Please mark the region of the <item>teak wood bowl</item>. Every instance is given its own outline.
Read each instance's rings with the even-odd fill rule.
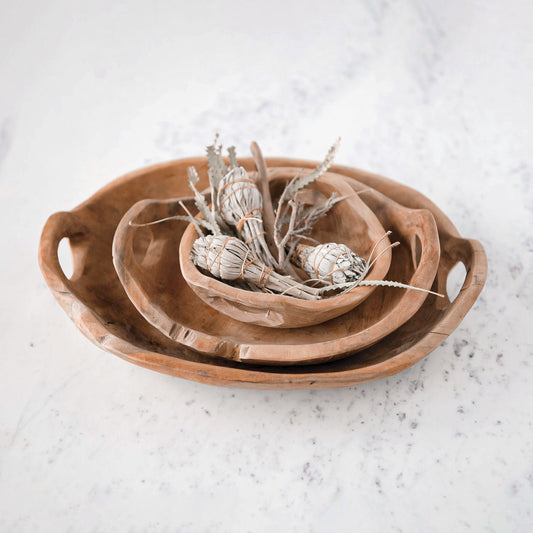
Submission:
[[[246,323],[275,328],[299,328],[319,324],[344,314],[362,303],[374,291],[375,287],[363,286],[344,294],[315,301],[306,301],[284,295],[253,292],[232,286],[203,272],[196,267],[190,258],[193,244],[198,236],[194,227],[191,223],[183,234],[179,246],[179,253],[181,274],[194,293],[210,306],[223,314]],[[328,215],[317,224],[311,236],[321,243],[333,242],[345,244],[362,258],[368,258],[374,246],[386,234],[377,217],[357,195],[345,180],[332,174],[326,174],[307,188],[320,196],[328,197],[333,193],[347,197],[335,205]],[[378,245],[374,255],[384,251],[368,275],[367,280],[383,280],[389,269],[391,260],[390,241],[386,237]],[[284,169],[284,172],[271,173],[271,188],[282,188],[300,169]],[[174,252],[168,259],[168,269],[175,265]],[[114,249],[117,254],[124,243],[115,241]],[[152,233],[159,236],[161,232],[159,227]]]
[[[128,298],[114,270],[111,254],[111,243],[116,226],[126,211],[135,203],[144,198],[180,197],[184,194],[187,167],[194,164],[206,171],[206,160],[193,158],[154,165],[128,174],[112,182],[72,211],[56,213],[49,218],[43,229],[39,249],[39,262],[46,281],[59,303],[78,327],[94,344],[131,362],[150,369],[203,383],[232,387],[274,389],[310,389],[344,387],[393,375],[416,363],[441,344],[460,323],[479,295],[486,279],[487,267],[484,249],[478,241],[461,238],[453,224],[440,209],[419,192],[386,178],[348,167],[334,166],[331,170],[362,182],[410,208],[425,208],[433,213],[439,230],[441,256],[434,289],[445,292],[449,272],[458,263],[463,262],[467,273],[460,292],[453,301],[428,297],[412,319],[376,344],[355,355],[333,362],[316,365],[286,367],[254,366],[204,355],[172,341],[147,322],[138,312]],[[74,272],[69,280],[62,271],[57,254],[58,245],[63,238],[68,238],[73,252]],[[269,167],[286,166],[313,168],[316,162],[275,158],[266,160]],[[253,160],[247,159],[240,162],[249,170],[253,170]]]
[[[167,217],[180,210],[177,200],[154,201],[146,200],[130,208],[117,227],[113,244],[114,263],[118,275],[130,299],[148,322],[175,341],[202,352],[243,362],[281,365],[317,363],[348,355],[369,346],[393,331],[409,319],[422,304],[427,295],[423,292],[385,287],[380,287],[363,303],[348,313],[316,326],[279,331],[271,328],[257,326],[214,312],[213,308],[198,298],[185,281],[177,259],[177,249],[183,241],[183,230],[187,227],[186,223],[176,221],[150,226],[131,226],[129,221],[142,222]],[[375,191],[366,191],[363,196],[372,209],[401,242],[402,246],[394,249],[390,278],[429,290],[433,282],[439,262],[439,246],[437,229],[432,215],[426,210],[414,210],[406,208]],[[329,181],[346,181],[343,177],[330,174]],[[360,190],[366,188],[354,182],[348,191]]]

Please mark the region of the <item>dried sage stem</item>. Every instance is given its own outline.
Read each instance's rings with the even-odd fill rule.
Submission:
[[[297,174],[286,186],[282,192],[275,212],[274,229],[274,241],[278,251],[278,262],[281,268],[287,264],[286,257],[286,248],[292,238],[298,233],[306,232],[307,228],[298,231],[299,221],[302,210],[302,206],[296,199],[296,195],[300,190],[314,182],[328,170],[332,163],[340,143],[340,139],[338,139],[335,144],[331,147],[322,163],[309,173],[305,174]],[[288,228],[282,237],[282,231],[287,215],[289,219]],[[321,214],[325,214],[334,203],[333,203]],[[304,220],[304,226],[310,220]],[[333,201],[334,197],[329,200]]]

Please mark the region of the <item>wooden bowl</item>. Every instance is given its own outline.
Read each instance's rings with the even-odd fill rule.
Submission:
[[[407,323],[371,347],[354,355],[333,362],[316,365],[287,367],[246,366],[240,363],[204,355],[172,341],[147,322],[138,312],[128,298],[112,265],[111,244],[116,225],[128,209],[142,198],[180,197],[186,194],[186,168],[193,163],[206,172],[205,159],[196,158],[157,165],[133,172],[109,184],[73,211],[56,213],[48,219],[42,233],[39,250],[39,261],[45,279],[57,300],[81,331],[96,345],[133,363],[161,372],[209,384],[233,387],[275,389],[298,389],[343,387],[392,375],[414,364],[435,349],[457,327],[480,293],[486,279],[486,257],[482,246],[475,240],[462,239],[453,225],[440,209],[418,192],[386,178],[348,167],[335,166],[331,170],[356,179],[411,208],[426,208],[433,213],[439,230],[441,249],[441,257],[434,289],[445,292],[449,271],[460,261],[465,265],[467,274],[460,293],[454,301],[429,296],[418,312]],[[57,253],[58,245],[63,238],[69,239],[74,258],[74,272],[70,279],[62,272]],[[317,163],[284,159],[268,159],[268,167],[287,166],[313,168]],[[253,160],[240,161],[249,170],[253,169]]]
[[[242,315],[235,318],[219,314],[214,307],[201,300],[189,286],[177,260],[177,248],[183,249],[185,223],[176,221],[143,227],[129,225],[130,220],[141,222],[167,217],[180,210],[177,200],[154,201],[146,200],[130,208],[117,227],[113,244],[114,263],[118,275],[130,299],[147,321],[173,340],[205,353],[243,362],[279,365],[318,363],[354,353],[378,341],[408,320],[422,304],[426,296],[423,292],[380,287],[358,307],[343,315],[320,325],[302,328],[278,330],[242,322]],[[392,252],[394,259],[390,272],[391,279],[427,289],[431,287],[438,267],[439,255],[438,233],[432,215],[428,211],[408,209],[374,191],[368,191],[363,195],[376,214],[403,244]],[[330,174],[329,180],[346,181],[341,176]],[[353,183],[349,190],[366,188]]]
[[[203,272],[195,266],[190,257],[193,244],[198,236],[194,227],[191,223],[183,234],[179,247],[181,274],[194,293],[212,308],[233,319],[255,325],[278,328],[298,328],[319,324],[344,314],[362,303],[374,291],[375,287],[360,287],[348,293],[316,301],[306,301],[285,295],[262,293],[257,293],[234,287]],[[349,197],[337,204],[316,227],[312,235],[319,243],[335,242],[345,244],[362,258],[368,258],[374,246],[386,233],[376,216],[341,177],[331,174],[327,174],[308,188],[328,198],[332,193]],[[368,280],[383,280],[388,271],[391,260],[390,250],[383,253],[367,276]],[[295,169],[289,169],[283,174],[277,173],[273,178],[273,185],[281,187],[297,173]],[[376,253],[383,251],[391,244],[386,237],[378,246]]]

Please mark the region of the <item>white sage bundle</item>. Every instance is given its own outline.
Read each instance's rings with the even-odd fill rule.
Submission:
[[[301,244],[297,246],[295,254],[291,257],[291,261],[304,270],[311,279],[318,280],[334,285],[339,284],[352,283],[364,277],[367,271],[367,262],[344,244],[330,243],[313,246],[305,245]]]
[[[263,201],[261,193],[255,183],[249,176],[245,169],[237,166],[229,171],[218,184],[217,199],[218,211],[225,223],[235,228],[238,235],[250,248],[254,256],[270,267],[278,265],[269,250],[266,242],[263,221]]]
[[[276,272],[273,267],[268,266],[254,256],[250,248],[238,238],[224,235],[208,235],[196,239],[192,246],[191,259],[195,265],[209,272],[218,279],[229,281],[243,281],[253,284],[266,292],[273,292],[288,295],[307,300],[315,300],[320,298],[320,291],[315,288],[309,287]]]
[[[311,279],[329,284],[319,290],[325,298],[328,292],[348,292],[358,286],[384,286],[416,290],[443,297],[443,295],[426,289],[398,282],[386,280],[364,280],[372,267],[382,254],[400,243],[394,242],[386,247],[373,258],[374,253],[379,243],[392,232],[388,231],[373,247],[368,260],[364,260],[344,244],[331,243],[321,244],[316,246],[298,245],[295,254],[290,258],[293,262],[304,270]]]

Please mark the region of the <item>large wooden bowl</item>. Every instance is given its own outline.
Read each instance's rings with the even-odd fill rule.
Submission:
[[[441,256],[434,289],[445,292],[449,271],[460,261],[465,265],[467,274],[460,292],[454,301],[429,296],[412,319],[376,344],[352,356],[333,362],[316,365],[287,367],[253,366],[205,355],[174,342],[148,323],[135,308],[125,293],[112,264],[111,245],[116,226],[126,211],[135,203],[144,198],[180,197],[186,193],[186,168],[193,163],[206,172],[206,160],[195,158],[160,164],[133,172],[111,183],[73,211],[56,213],[49,218],[43,230],[39,250],[39,260],[43,274],[55,297],[80,330],[96,345],[133,363],[165,373],[205,383],[235,387],[278,389],[295,389],[341,387],[389,376],[411,366],[431,352],[457,327],[480,293],[486,278],[486,257],[482,246],[475,240],[463,239],[443,212],[425,197],[412,189],[388,179],[348,167],[335,166],[332,171],[357,179],[410,208],[425,208],[433,212],[440,234]],[[62,272],[57,253],[58,245],[63,238],[68,238],[73,252],[74,272],[70,279]],[[285,166],[313,168],[317,163],[284,159],[268,159],[268,167]],[[240,161],[249,170],[253,169],[252,159]]]
[[[192,223],[183,234],[179,247],[181,274],[194,293],[206,303],[224,315],[248,324],[278,328],[299,328],[319,324],[344,314],[362,303],[374,291],[376,287],[363,286],[344,294],[315,301],[306,301],[285,295],[252,292],[229,285],[199,270],[190,259],[193,244],[198,236]],[[357,195],[345,180],[333,174],[327,174],[307,188],[324,197],[328,197],[334,193],[347,198],[335,206],[317,225],[312,235],[319,243],[335,242],[345,244],[363,258],[368,258],[375,244],[379,242],[376,254],[384,251],[368,275],[368,280],[383,280],[389,269],[391,260],[391,250],[386,251],[390,243],[388,237],[382,240],[385,230],[374,213]],[[298,172],[294,169],[287,169],[284,174],[273,174],[272,186],[282,186]],[[124,243],[115,239],[114,248],[118,254]],[[154,228],[153,234],[161,238],[164,228]],[[170,260],[174,259],[176,251],[171,252]],[[178,301],[174,301],[175,306],[183,305]],[[122,225],[121,229],[129,230]]]

